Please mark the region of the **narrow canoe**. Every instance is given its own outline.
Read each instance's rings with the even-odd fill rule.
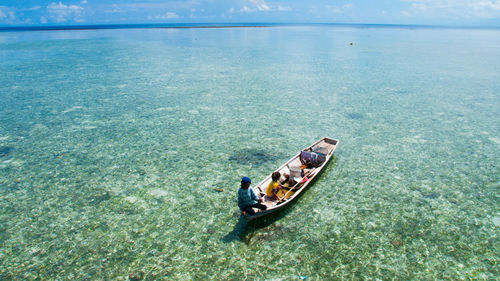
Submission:
[[[252,187],[256,194],[265,200],[261,203],[267,205],[267,210],[263,211],[254,207],[256,213],[252,216],[246,215],[247,220],[252,220],[277,211],[294,201],[307,187],[329,162],[339,142],[335,139],[324,137],[303,150],[296,155],[276,170],[282,175],[280,182],[286,187],[277,193],[278,199],[272,199],[265,196],[266,188],[272,180],[272,173],[257,185]],[[303,152],[310,154],[312,152],[313,156],[318,155],[324,159],[321,163],[314,163],[318,165],[307,165],[303,162],[304,158],[300,157]],[[283,181],[286,175],[289,181]],[[296,175],[298,171],[299,176]]]

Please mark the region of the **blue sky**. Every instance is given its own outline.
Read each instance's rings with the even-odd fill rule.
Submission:
[[[471,26],[500,26],[500,0],[334,0],[315,0],[303,1],[293,0],[285,1],[249,0],[198,0],[176,1],[144,0],[63,0],[59,1],[27,0],[0,0],[0,26],[37,25],[118,24],[167,23],[235,23],[250,22],[301,23],[354,23],[399,24],[448,25]]]

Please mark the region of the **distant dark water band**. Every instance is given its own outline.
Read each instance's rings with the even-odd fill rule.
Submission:
[[[119,24],[117,25],[82,25],[60,26],[14,26],[0,27],[0,31],[46,31],[69,30],[88,30],[111,29],[127,29],[160,28],[223,28],[260,27],[270,27],[274,25],[268,24],[233,24],[229,25],[217,24],[169,24],[165,25],[149,24]]]
[[[157,28],[172,28],[177,29],[200,28],[260,28],[286,26],[325,26],[340,27],[363,28],[390,28],[413,29],[500,29],[497,27],[472,27],[450,26],[411,25],[389,24],[358,24],[336,23],[174,23],[172,24],[121,24],[99,25],[72,25],[50,26],[0,26],[0,31],[49,31],[72,30],[88,30],[111,29],[134,29]]]

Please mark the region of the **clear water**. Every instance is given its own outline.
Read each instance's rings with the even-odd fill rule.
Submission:
[[[500,244],[500,30],[460,29],[422,29],[318,26],[294,27],[215,29],[159,29],[11,32],[0,32],[0,279],[116,280],[139,279],[205,280],[222,279],[236,280],[415,279],[499,278]],[[278,214],[249,225],[240,219],[235,197],[241,176],[250,176],[256,183],[299,151],[324,135],[341,140],[336,156],[319,178],[295,204]]]

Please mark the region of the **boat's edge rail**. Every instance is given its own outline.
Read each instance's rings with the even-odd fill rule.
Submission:
[[[329,162],[339,143],[339,140],[327,137],[323,137],[311,145],[303,149],[278,168],[273,171],[277,171],[281,170],[289,164],[297,159],[300,155],[302,151],[310,149],[316,145],[324,141],[325,143],[333,145],[332,150],[328,153],[326,161],[319,167],[315,168],[319,172],[315,172],[313,176],[309,178],[307,182],[290,197],[286,201],[293,201],[309,184],[323,169]],[[264,211],[257,212],[254,216],[247,216],[248,219],[254,219],[265,215],[278,210],[286,205],[286,202],[281,203],[283,204],[278,204]],[[272,173],[266,177],[255,186],[254,190],[260,193],[264,192],[261,188],[265,182],[271,179]]]

